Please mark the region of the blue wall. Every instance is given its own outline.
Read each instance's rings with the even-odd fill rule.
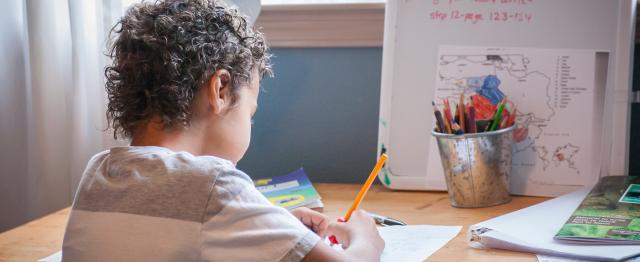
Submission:
[[[264,79],[261,85],[262,90],[259,98],[258,111],[254,117],[254,121],[251,145],[244,159],[240,161],[238,167],[255,179],[283,175],[303,166],[312,182],[363,182],[375,163],[376,153],[382,55],[382,48],[282,48],[272,50],[275,56],[273,60],[275,77]]]

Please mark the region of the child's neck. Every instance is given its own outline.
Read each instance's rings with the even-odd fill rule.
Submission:
[[[137,128],[133,135],[131,143],[132,146],[155,146],[164,147],[172,150],[173,151],[185,151],[195,155],[203,155],[207,154],[203,145],[203,132],[198,128],[191,127],[189,128],[183,128],[165,129],[159,117],[153,117],[151,120]]]
[[[195,156],[214,156],[226,159],[235,164],[238,162],[227,152],[229,151],[223,142],[225,139],[213,139],[219,136],[212,135],[208,135],[208,127],[204,121],[198,121],[198,119],[192,119],[189,127],[179,127],[171,129],[165,129],[159,117],[153,117],[151,120],[137,128],[132,137],[131,146],[155,146],[167,148],[176,152],[184,151],[190,153]]]

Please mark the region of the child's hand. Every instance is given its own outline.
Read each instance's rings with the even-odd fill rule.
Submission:
[[[306,226],[322,238],[324,238],[329,224],[329,218],[325,215],[305,207],[300,207],[292,210],[291,209],[291,213],[296,217]]]
[[[330,223],[327,234],[336,236],[337,241],[341,244],[343,248],[348,249],[354,245],[361,246],[356,248],[357,249],[363,248],[369,250],[369,253],[374,252],[371,254],[377,254],[378,259],[385,245],[384,241],[380,236],[374,220],[369,215],[366,211],[360,210],[353,211],[353,214],[348,222]]]

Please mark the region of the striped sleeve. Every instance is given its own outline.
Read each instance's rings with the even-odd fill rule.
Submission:
[[[274,206],[260,193],[256,189],[248,176],[240,171],[234,169],[221,172],[214,184],[203,221],[201,240],[202,248],[202,257],[204,261],[301,261],[306,255],[319,241],[320,237],[308,229],[286,209]]]

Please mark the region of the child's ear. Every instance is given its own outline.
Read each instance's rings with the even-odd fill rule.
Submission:
[[[229,107],[231,106],[232,97],[231,82],[231,75],[227,70],[223,69],[219,69],[214,72],[210,79],[208,87],[208,97],[207,101],[215,113],[219,114]]]

